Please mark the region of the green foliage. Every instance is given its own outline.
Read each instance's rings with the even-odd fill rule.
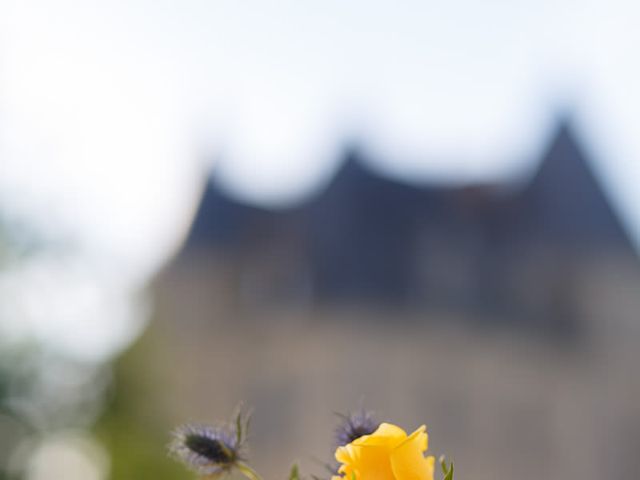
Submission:
[[[454,466],[453,462],[450,462],[448,467],[444,456],[441,456],[440,459],[440,464],[444,475],[443,480],[453,480]]]
[[[242,411],[240,407],[236,416],[235,422],[236,426],[236,440],[238,445],[242,444],[243,436],[243,426]]]
[[[245,411],[241,403],[237,408],[237,412],[235,416],[236,441],[239,446],[245,441],[249,431],[251,418],[251,411]]]
[[[294,464],[291,469],[289,476],[289,480],[300,480],[299,469],[298,465],[296,464]]]
[[[114,382],[112,394],[105,412],[95,428],[95,433],[108,452],[111,460],[111,469],[109,480],[149,479],[158,480],[181,480],[186,479],[183,467],[168,457],[166,453],[166,445],[171,425],[167,423],[165,410],[162,401],[162,382],[158,375],[155,364],[149,361],[149,352],[153,350],[155,341],[159,341],[152,330],[145,333],[135,346],[118,360],[114,366]]]

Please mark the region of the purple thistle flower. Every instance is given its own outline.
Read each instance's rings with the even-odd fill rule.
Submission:
[[[380,424],[374,418],[372,412],[362,409],[358,412],[340,416],[343,420],[341,424],[335,429],[335,435],[337,446],[344,446],[365,435],[373,434]]]
[[[242,444],[241,439],[233,427],[215,427],[187,424],[176,429],[173,433],[173,437],[169,447],[170,453],[200,475],[214,475],[226,472],[236,466],[241,459]]]

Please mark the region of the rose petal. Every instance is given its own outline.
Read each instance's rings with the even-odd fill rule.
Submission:
[[[390,457],[390,461],[395,480],[433,480],[434,466],[434,457],[429,457],[425,458],[423,454],[426,448],[427,442],[427,437],[423,426],[414,432],[410,437],[391,452]]]
[[[365,445],[363,446],[355,446],[356,457],[353,466],[357,480],[394,480],[394,476],[390,462],[390,450],[388,446],[384,445]]]
[[[375,432],[369,435],[364,435],[353,442],[354,445],[367,445],[378,446],[385,445],[392,448],[404,441],[407,437],[406,432],[401,428],[391,424],[386,423],[382,423]]]

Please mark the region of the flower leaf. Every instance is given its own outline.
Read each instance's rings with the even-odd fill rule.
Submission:
[[[446,459],[444,455],[439,456],[439,462],[441,466],[444,475],[443,480],[453,480],[453,462],[451,462],[447,467]]]
[[[449,468],[447,472],[445,473],[444,480],[453,480],[454,466],[452,461],[449,466]]]
[[[237,444],[242,444],[243,434],[242,413],[242,409],[240,408],[237,413],[235,421],[236,427],[236,440]]]
[[[300,480],[298,464],[294,464],[291,469],[289,476],[289,480]]]
[[[247,437],[249,432],[252,418],[252,410],[247,410],[244,420],[244,437],[243,441]]]
[[[441,455],[439,458],[439,462],[442,469],[444,475],[446,475],[448,470],[447,467],[446,463],[446,459],[444,455]]]

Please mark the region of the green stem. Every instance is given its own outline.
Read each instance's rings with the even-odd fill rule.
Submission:
[[[261,476],[253,469],[249,466],[246,464],[242,463],[238,463],[236,466],[241,473],[249,480],[262,480]]]

